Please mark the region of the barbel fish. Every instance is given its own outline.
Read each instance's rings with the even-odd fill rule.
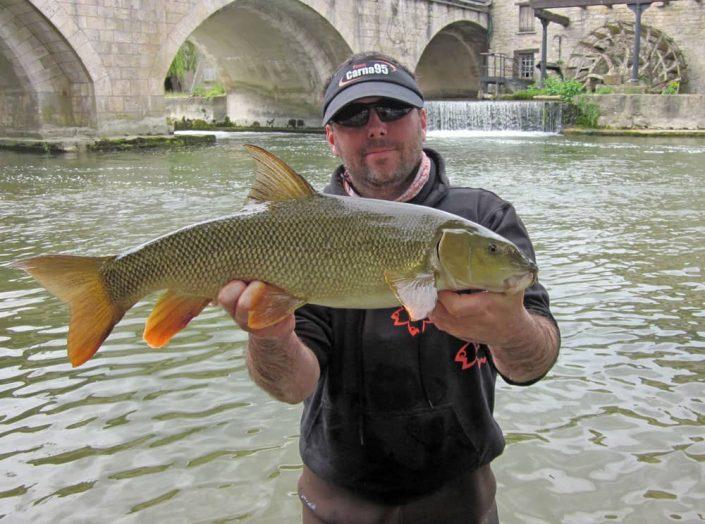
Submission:
[[[424,318],[435,308],[438,290],[482,289],[497,292],[516,293],[535,282],[537,265],[511,242],[478,224],[434,208],[380,200],[325,195],[314,190],[309,183],[273,154],[256,146],[246,145],[256,165],[256,176],[246,204],[240,213],[195,224],[166,235],[117,256],[89,257],[66,255],[44,255],[12,263],[31,275],[50,292],[70,306],[68,357],[75,367],[91,358],[124,315],[139,299],[158,290],[166,290],[157,302],[145,325],[144,339],[150,347],[162,347],[214,299],[223,285],[232,280],[259,280],[272,284],[255,299],[248,320],[253,329],[272,325],[306,303],[335,307],[372,309],[404,305],[412,321]]]

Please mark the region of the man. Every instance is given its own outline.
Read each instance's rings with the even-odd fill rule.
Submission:
[[[437,305],[427,320],[411,322],[403,309],[347,310],[308,305],[274,326],[259,330],[249,329],[246,318],[253,298],[266,284],[234,282],[222,288],[218,301],[249,334],[247,361],[252,378],[275,398],[292,403],[305,402],[301,428],[300,450],[305,466],[298,485],[304,522],[357,523],[399,522],[410,523],[497,522],[494,476],[488,464],[503,451],[504,440],[493,415],[495,378],[498,372],[511,384],[530,384],[545,375],[557,357],[560,333],[550,312],[547,292],[538,282],[520,294],[440,292]],[[352,56],[334,74],[325,92],[324,122],[327,142],[333,154],[343,159],[325,191],[332,194],[402,201],[435,207],[477,222],[507,237],[534,259],[529,237],[511,205],[488,191],[450,186],[439,153],[422,147],[427,129],[423,96],[412,74],[392,58],[374,52]]]

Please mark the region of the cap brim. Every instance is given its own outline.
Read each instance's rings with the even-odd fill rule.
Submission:
[[[357,83],[340,92],[330,103],[326,109],[322,123],[325,126],[334,115],[347,104],[361,98],[370,97],[382,97],[400,101],[418,108],[424,107],[424,100],[417,93],[410,89],[400,85],[387,82],[377,82],[372,81]]]

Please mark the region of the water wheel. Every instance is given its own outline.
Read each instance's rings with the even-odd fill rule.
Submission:
[[[627,83],[631,77],[635,24],[631,22],[616,21],[607,24],[595,30],[577,44],[568,62],[567,73],[585,85],[588,90],[594,90],[597,86],[605,84],[610,85]],[[661,31],[649,26],[642,25],[639,60],[639,83],[648,93],[660,93],[673,82],[678,82],[681,86],[687,81],[686,72],[686,63],[680,50],[673,40]]]

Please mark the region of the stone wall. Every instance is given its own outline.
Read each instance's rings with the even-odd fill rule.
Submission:
[[[211,98],[197,97],[166,97],[165,100],[167,117],[173,120],[180,120],[183,118],[190,120],[203,120],[209,123],[223,122],[227,114],[227,96],[220,96]]]
[[[654,3],[642,14],[642,24],[654,27],[673,39],[683,53],[688,67],[688,84],[683,86],[686,93],[705,93],[705,55],[702,51],[702,44],[705,33],[705,3],[700,0],[679,0],[666,4]],[[636,17],[625,5],[616,5],[612,8],[599,6],[584,8],[552,9],[554,13],[570,18],[570,25],[566,28],[554,23],[548,25],[548,62],[568,61],[571,54],[577,43],[596,29],[611,21],[619,20],[632,23]],[[494,23],[494,30],[491,41],[491,51],[513,55],[516,50],[536,50],[536,62],[540,60],[542,29],[541,23],[535,18],[533,32],[519,33],[519,2],[511,2],[504,0],[494,0],[492,12]]]
[[[665,95],[652,95],[610,94],[608,95],[587,95],[583,97],[587,100],[598,105],[600,112],[599,126],[604,127],[624,129],[705,129],[705,95],[692,94],[671,96]]]
[[[11,86],[0,83],[0,105],[30,104],[31,119],[21,119],[15,111],[0,132],[46,134],[79,132],[105,135],[167,133],[163,80],[176,53],[187,37],[201,43],[217,62],[222,82],[229,94],[235,93],[244,106],[260,104],[261,117],[271,120],[275,114],[297,119],[318,117],[322,86],[337,65],[351,53],[373,48],[393,54],[414,70],[423,52],[438,33],[459,23],[468,24],[484,33],[489,21],[488,7],[481,2],[449,2],[442,0],[15,0],[0,0],[0,76],[13,74]],[[452,53],[445,53],[446,72],[457,66],[456,53],[469,53],[462,33]],[[237,114],[248,115],[247,108]]]
[[[29,135],[48,136],[59,133],[68,134],[83,133],[96,125],[92,83],[75,50],[62,36],[51,19],[51,11],[44,12],[24,0],[1,0],[0,5],[0,134],[9,135],[25,134]]]

